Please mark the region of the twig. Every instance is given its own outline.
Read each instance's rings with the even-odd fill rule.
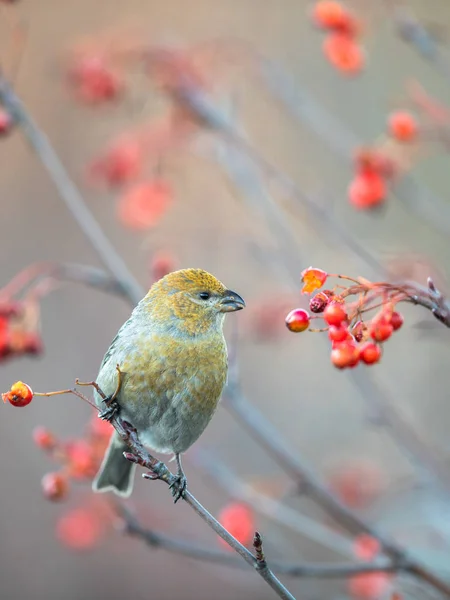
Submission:
[[[134,304],[138,303],[143,295],[141,288],[129,270],[121,256],[117,252],[88,208],[82,196],[72,181],[47,138],[36,125],[19,99],[3,75],[0,74],[0,101],[16,123],[20,126],[28,141],[47,170],[60,196],[108,270],[116,276]]]
[[[280,583],[278,579],[269,567],[267,563],[263,549],[262,539],[259,532],[255,532],[253,543],[253,545],[255,552],[256,567],[257,571],[263,578],[267,582],[270,587],[276,591],[279,589]],[[286,588],[284,588],[284,597],[288,599],[292,597]]]
[[[114,503],[114,508],[123,520],[123,527],[124,533],[142,540],[150,547],[162,549],[198,560],[216,563],[234,568],[245,568],[245,563],[230,553],[214,549],[177,538],[143,527],[125,504]],[[288,576],[302,578],[343,578],[359,574],[378,572],[398,572],[402,570],[402,565],[398,565],[388,560],[377,560],[376,562],[315,564],[307,563],[290,564],[279,560],[271,560],[271,566],[277,573]]]
[[[279,597],[288,600],[296,600],[275,576],[269,577],[265,571],[260,569],[257,561],[250,551],[246,548],[223,527],[198,501],[189,491],[185,490],[182,496],[183,500],[194,510],[207,525],[211,528],[235,551],[251,566],[255,568],[259,575],[266,581]],[[124,453],[127,459],[142,466],[150,471],[145,478],[152,479],[159,479],[171,486],[177,481],[175,476],[169,470],[165,464],[153,457],[141,443],[134,428],[124,422],[119,416],[115,415],[111,418],[111,423],[121,438],[131,449],[131,453]]]
[[[308,495],[343,527],[350,532],[354,534],[365,532],[379,541],[385,553],[395,561],[403,564],[403,568],[450,598],[450,585],[435,575],[419,562],[409,556],[405,550],[383,535],[350,510],[332,493],[319,480],[308,465],[299,457],[297,453],[288,447],[276,430],[246,399],[235,383],[231,383],[227,388],[225,404],[228,409],[238,421],[266,451],[298,484],[304,493]]]

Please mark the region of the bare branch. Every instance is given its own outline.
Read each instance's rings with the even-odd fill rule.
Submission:
[[[47,138],[36,125],[4,76],[0,75],[0,101],[15,121],[21,128],[31,146],[48,172],[61,198],[106,267],[121,283],[133,303],[137,304],[143,296],[143,292],[122,258],[117,252],[88,208],[80,192],[70,178],[52,146]]]

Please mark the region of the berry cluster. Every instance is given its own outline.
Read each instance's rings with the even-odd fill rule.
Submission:
[[[38,330],[39,322],[38,307],[33,303],[10,301],[6,301],[0,302],[0,361],[10,358],[25,355],[35,356],[41,354],[43,350],[42,341]]]
[[[327,331],[331,344],[331,361],[334,366],[340,369],[356,367],[360,362],[369,365],[379,363],[382,353],[382,343],[389,339],[403,324],[403,317],[395,309],[397,303],[410,297],[407,289],[385,283],[372,283],[363,279],[356,280],[342,275],[329,275],[323,270],[310,267],[302,272],[303,293],[311,294],[322,286],[328,278],[333,277],[349,281],[354,285],[348,287],[338,286],[334,289],[330,289],[318,292],[310,299],[310,311],[317,314],[312,317],[309,312],[303,309],[295,309],[286,316],[286,325],[291,332],[313,331]],[[326,328],[310,330],[311,319],[320,317],[325,322]],[[375,312],[371,319],[364,319],[367,312]],[[346,300],[355,296],[356,300],[347,303]]]
[[[357,75],[364,67],[365,59],[363,50],[358,42],[358,38],[361,31],[361,24],[351,12],[340,2],[333,0],[318,0],[315,4],[312,11],[312,18],[315,24],[328,32],[323,45],[323,50],[326,57],[332,65],[339,71],[347,75]]]
[[[94,477],[101,463],[113,429],[109,423],[100,419],[95,415],[90,422],[85,437],[78,439],[66,441],[58,440],[53,433],[43,427],[39,427],[32,433],[35,444],[61,465],[61,470],[47,473],[43,478],[41,483],[44,496],[51,501],[59,501],[65,499],[68,495],[70,487],[70,480],[89,481]]]
[[[398,111],[391,114],[388,119],[388,133],[395,145],[385,143],[385,148],[363,148],[358,150],[354,158],[355,175],[348,188],[348,197],[351,204],[358,209],[372,209],[382,204],[386,200],[389,185],[399,173],[401,169],[401,156],[403,151],[395,143],[401,144],[410,143],[417,139],[419,128],[413,115],[405,111]]]

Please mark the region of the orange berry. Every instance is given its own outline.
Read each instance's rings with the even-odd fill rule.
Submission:
[[[46,450],[50,450],[54,448],[56,444],[56,439],[54,435],[47,429],[43,427],[36,427],[33,432],[33,440],[36,445],[40,448]]]
[[[68,483],[68,479],[60,473],[54,472],[45,475],[42,479],[41,484],[44,496],[49,500],[54,501],[59,501],[65,498],[67,495],[69,487]]]
[[[20,381],[19,381],[12,385],[9,392],[2,394],[2,398],[5,403],[8,402],[12,405],[18,407],[23,407],[28,405],[32,401],[33,397],[33,393],[30,387],[26,384]]]
[[[418,125],[413,115],[406,111],[398,111],[390,114],[388,121],[388,128],[390,135],[401,142],[412,142],[417,137],[418,129]]]
[[[363,209],[372,208],[380,204],[385,200],[387,193],[387,188],[384,179],[376,172],[367,171],[357,174],[351,183],[348,189],[348,195],[350,203],[357,209]]]
[[[287,328],[291,331],[296,333],[305,331],[309,328],[310,324],[310,315],[306,310],[302,309],[294,309],[287,315],[285,321]]]
[[[323,45],[323,50],[326,57],[335,68],[344,73],[350,75],[356,75],[361,71],[364,65],[364,54],[361,48],[355,41],[352,36],[345,33],[330,33],[325,39]]]
[[[344,308],[339,304],[333,301],[326,307],[323,316],[324,319],[328,325],[340,326],[342,322],[347,320],[347,314]]]

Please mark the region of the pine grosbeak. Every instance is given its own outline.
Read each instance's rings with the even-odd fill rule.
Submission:
[[[186,485],[180,457],[200,436],[210,421],[217,407],[227,376],[227,350],[223,332],[224,313],[243,309],[246,302],[236,293],[229,290],[211,274],[199,269],[186,269],[170,273],[155,283],[118,332],[103,360],[97,380],[102,391],[109,396],[113,395],[118,381],[117,364],[121,372],[121,384],[116,399],[120,416],[135,427],[142,443],[154,451],[174,454],[178,463],[177,484],[173,493],[180,497]],[[126,498],[132,493],[135,465],[122,456],[128,447],[114,432],[102,464],[93,484],[93,490],[102,492],[110,490]],[[102,399],[96,392],[95,399],[99,408],[104,408]]]

